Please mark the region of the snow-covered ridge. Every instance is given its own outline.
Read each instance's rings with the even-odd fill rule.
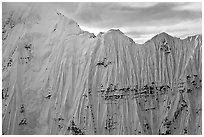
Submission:
[[[95,39],[95,35],[85,30],[81,30],[81,29],[77,22],[64,15],[58,11],[53,9],[47,9],[46,14],[42,9],[43,7],[37,4],[36,4],[25,7],[21,7],[14,10],[7,11],[3,12],[3,27],[7,21],[12,21],[12,29],[14,26],[14,24],[17,25],[23,24],[24,27],[32,31],[43,33],[49,33],[52,31],[60,30],[61,31],[66,31],[70,34],[84,34],[93,35],[89,37],[94,37]],[[125,35],[121,30],[117,29],[111,29],[106,32],[102,32],[98,34],[99,36],[102,34],[113,34]],[[168,34],[164,32],[160,33],[154,37],[173,37]],[[40,12],[43,11],[42,13]]]
[[[202,39],[201,35],[192,36],[185,39],[176,38],[164,33],[159,34],[143,44],[136,44],[134,41],[119,30],[112,29],[106,32],[95,35],[86,31],[81,30],[77,23],[56,10],[48,9],[49,12],[41,13],[41,9],[27,7],[3,14],[2,43],[2,134],[109,134],[201,134],[202,132],[202,64]]]

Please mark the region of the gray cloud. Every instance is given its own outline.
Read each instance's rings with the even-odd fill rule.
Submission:
[[[92,24],[97,23],[101,21],[102,21],[101,15],[103,15],[103,7],[102,3],[101,5],[95,5],[92,3],[81,3],[78,8],[76,14],[76,18],[85,24]]]
[[[92,3],[91,6],[84,6],[83,10],[78,11],[76,15],[77,19],[82,24],[88,28],[95,28],[105,30],[112,28],[118,28],[125,32],[125,34],[133,38],[137,41],[142,43],[146,40],[151,38],[150,36],[156,35],[158,33],[165,31],[171,35],[179,37],[182,37],[199,33],[200,35],[202,28],[202,14],[201,3],[156,3],[143,6],[137,6],[137,3],[131,3],[127,4],[119,3]],[[90,11],[92,16],[86,16]],[[87,10],[86,13],[82,11]]]
[[[80,7],[78,13],[77,11],[76,18],[83,24],[89,26],[104,28],[119,27],[123,27],[129,25],[135,26],[136,25],[147,24],[145,25],[152,24],[164,24],[162,23],[171,24],[180,21],[186,20],[190,20],[200,18],[202,14],[201,11],[176,10],[174,10],[185,4],[181,3],[182,4],[173,3],[158,3],[155,5],[150,7],[146,7],[136,8],[129,6],[124,6],[118,3],[90,3],[88,4],[81,4],[84,5]]]

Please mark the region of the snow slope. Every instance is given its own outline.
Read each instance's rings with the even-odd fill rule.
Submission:
[[[202,105],[202,89],[201,85],[202,75],[202,39],[201,35],[191,36],[185,39],[180,39],[169,35],[165,33],[160,33],[144,44],[137,44],[119,30],[112,29],[105,33],[101,33],[96,36],[94,34],[81,30],[77,23],[56,11],[49,9],[49,12],[41,14],[41,10],[35,7],[26,7],[3,13],[2,26],[2,118],[2,134],[115,134],[201,134],[202,124]]]

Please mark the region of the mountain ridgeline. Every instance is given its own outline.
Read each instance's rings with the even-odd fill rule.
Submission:
[[[26,9],[21,9],[3,13],[2,20],[2,134],[60,134],[88,135],[93,134],[102,135],[107,134],[112,135],[147,134],[145,135],[190,134],[202,134],[202,35],[189,36],[185,39],[181,39],[171,36],[164,32],[157,35],[143,44],[136,44],[134,41],[119,30],[112,29],[105,33],[99,33],[96,37],[94,34],[81,30],[77,23],[58,12],[51,13],[45,17],[40,16],[35,9],[27,7]]]

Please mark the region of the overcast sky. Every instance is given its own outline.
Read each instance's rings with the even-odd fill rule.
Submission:
[[[121,3],[104,3],[100,2],[94,3],[72,3],[47,3],[43,5],[55,8],[63,14],[75,20],[79,24],[82,29],[93,33],[96,35],[100,32],[105,32],[112,28],[119,29],[138,43],[143,43],[147,40],[152,38],[155,35],[159,33],[164,31],[173,36],[184,38],[189,35],[202,34],[202,3],[186,3],[182,2],[176,3],[158,3],[154,2],[154,3],[149,2],[141,3],[136,2],[132,3],[127,2]]]

